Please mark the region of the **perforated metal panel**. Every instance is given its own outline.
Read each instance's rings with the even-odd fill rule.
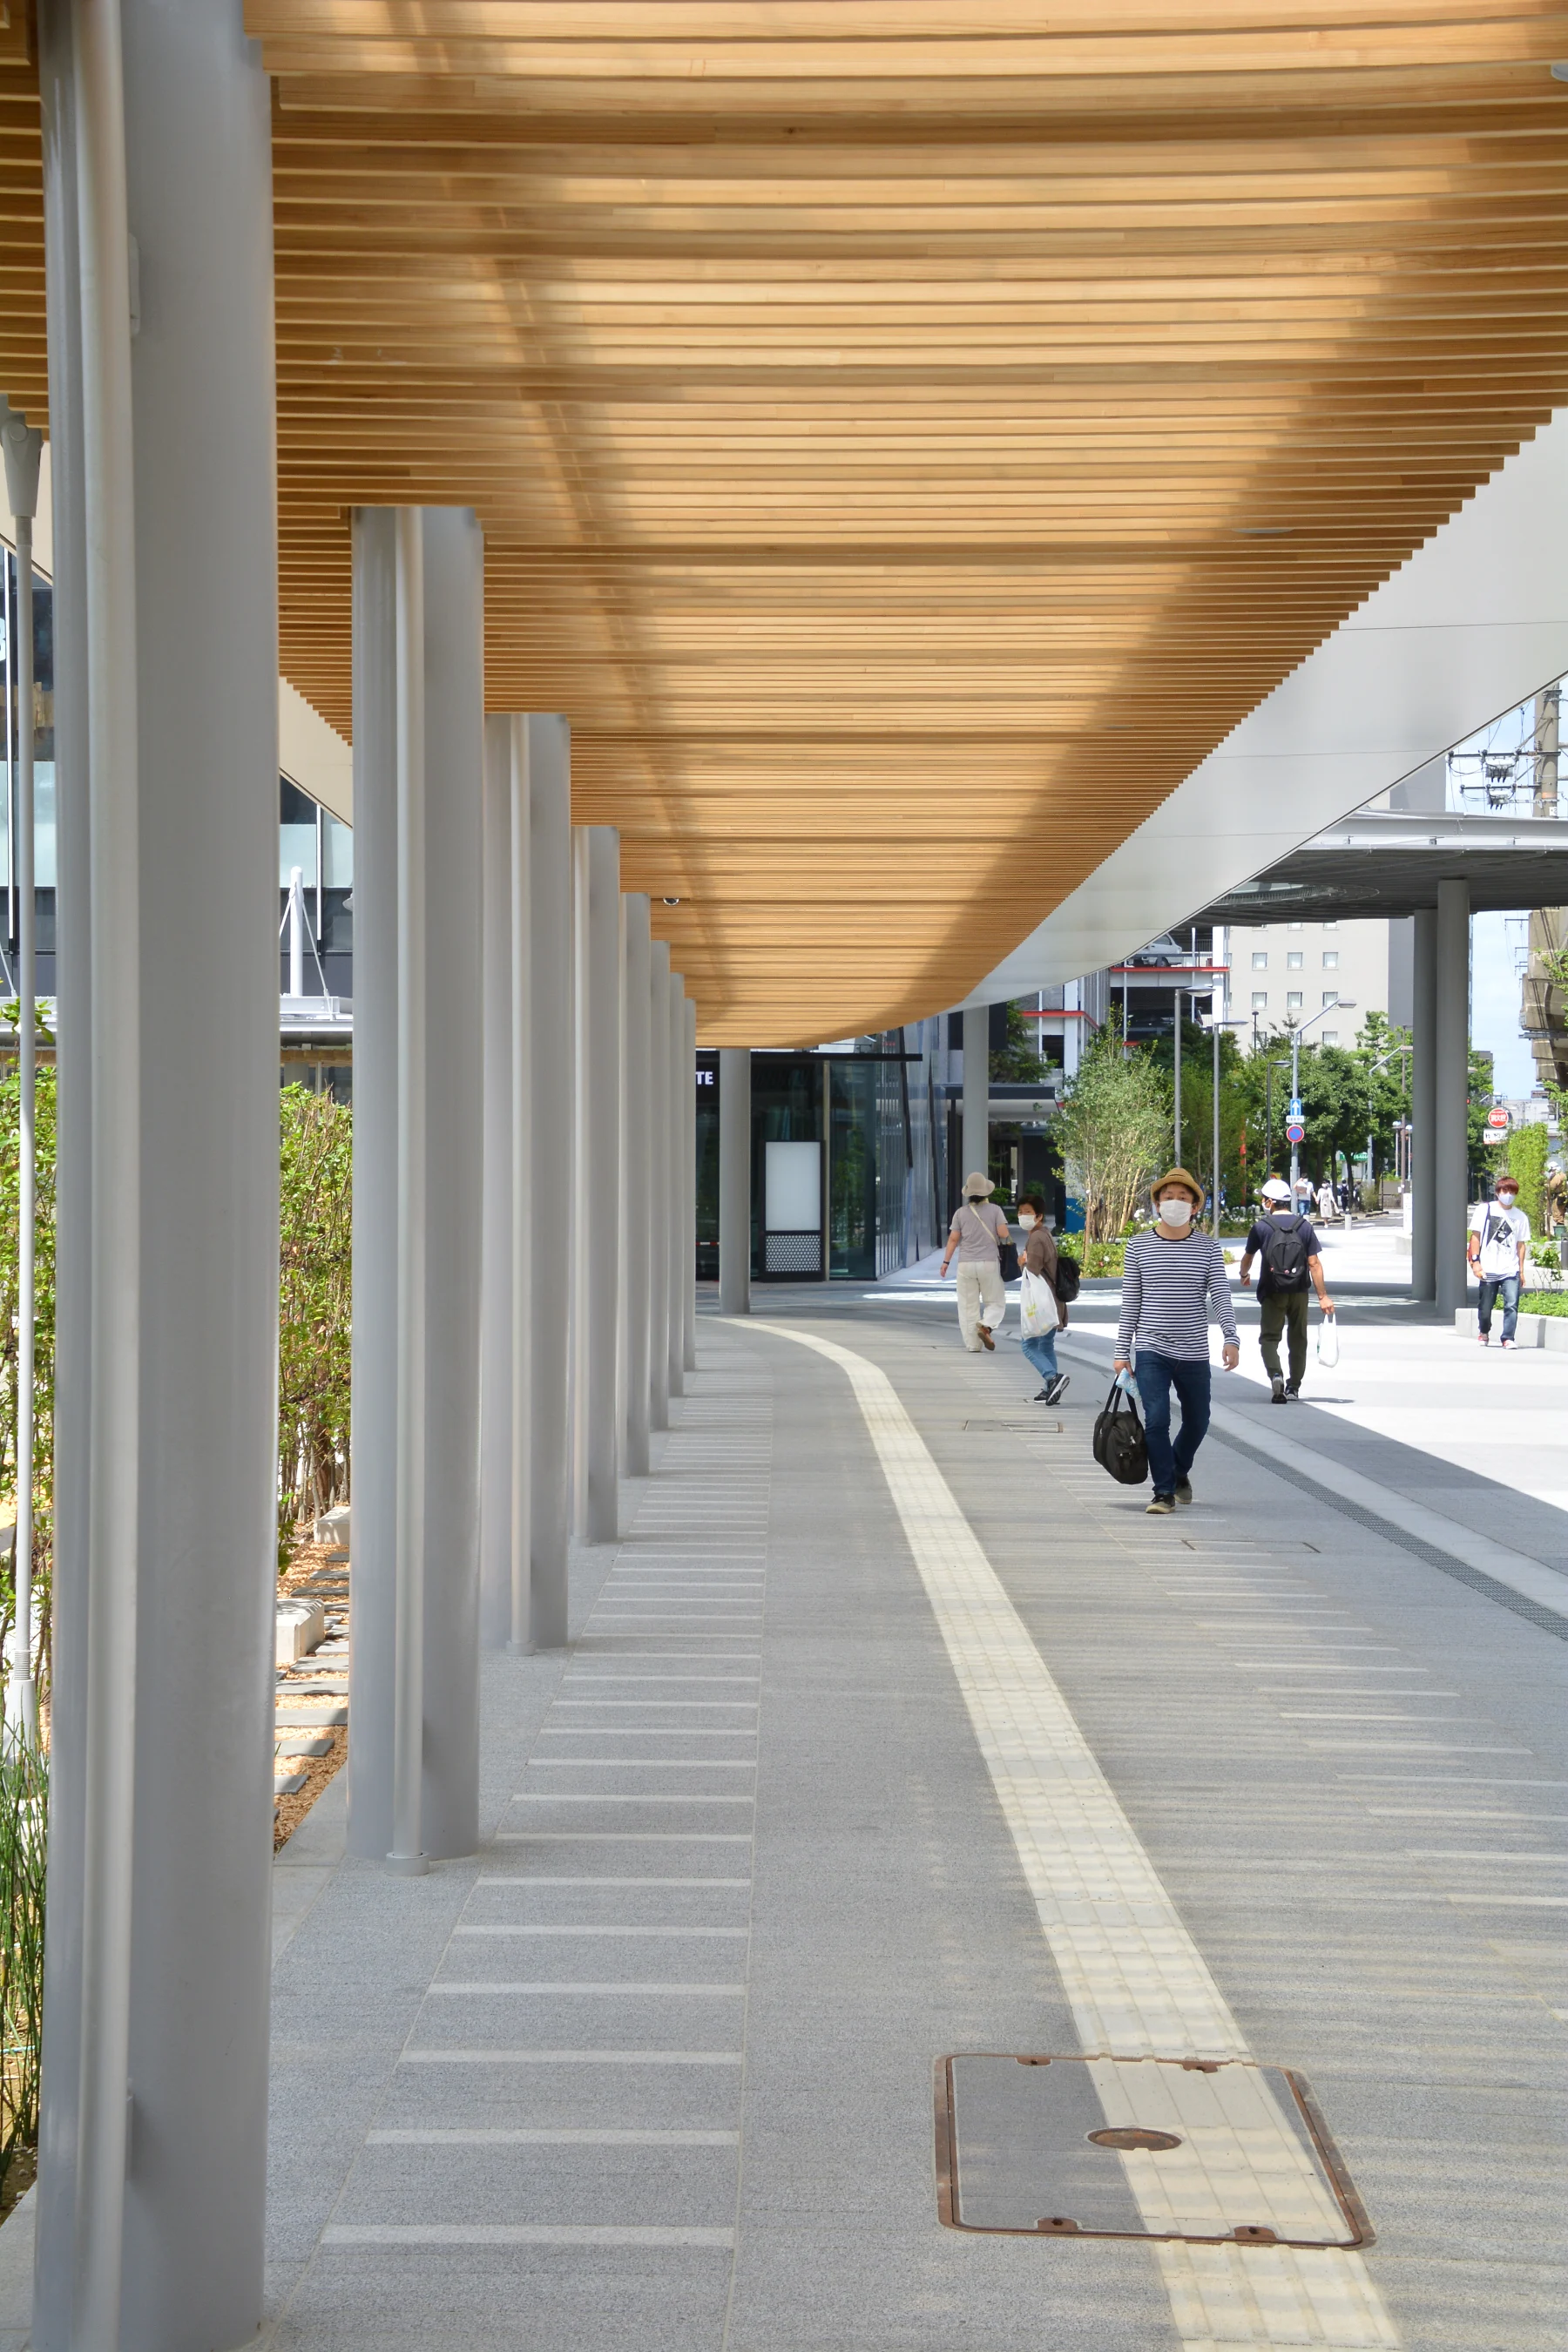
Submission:
[[[769,1231],[764,1236],[763,1261],[765,1273],[772,1275],[820,1275],[822,1270],[822,1237],[818,1231]]]
[[[1289,2070],[1244,2063],[966,2053],[940,2061],[937,2072],[938,2182],[942,2220],[958,2230],[1044,2235],[1099,2235],[1348,2248],[1370,2242],[1370,2226],[1304,2081]]]

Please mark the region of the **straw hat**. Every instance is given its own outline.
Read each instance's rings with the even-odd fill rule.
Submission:
[[[1201,1210],[1204,1199],[1203,1190],[1195,1178],[1182,1166],[1174,1166],[1168,1170],[1151,1187],[1151,1197],[1156,1203],[1165,1188],[1176,1185],[1185,1188],[1192,1199],[1195,1207]]]
[[[981,1171],[973,1171],[963,1180],[963,1193],[965,1198],[984,1198],[989,1196],[996,1188]]]

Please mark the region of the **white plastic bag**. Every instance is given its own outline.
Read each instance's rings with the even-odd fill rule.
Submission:
[[[1026,1338],[1042,1337],[1057,1332],[1059,1319],[1055,1295],[1043,1278],[1034,1275],[1025,1268],[1020,1276],[1020,1318],[1022,1336]]]
[[[1318,1328],[1317,1339],[1317,1357],[1320,1369],[1331,1370],[1338,1365],[1340,1355],[1339,1335],[1336,1315],[1329,1314],[1323,1316]]]

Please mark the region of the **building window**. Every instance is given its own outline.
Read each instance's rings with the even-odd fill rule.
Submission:
[[[1338,1045],[1340,1041],[1338,1030],[1326,1030],[1322,1032],[1321,1041],[1324,1045]]]
[[[1323,992],[1321,998],[1321,1007],[1325,1009],[1334,1006],[1340,1002],[1337,991]]]
[[[1253,1012],[1266,1011],[1268,1004],[1268,992],[1264,991],[1255,991],[1252,994],[1251,1003]]]
[[[1267,971],[1268,967],[1268,955],[1267,950],[1254,951],[1252,955],[1252,968],[1255,971]]]
[[[1301,992],[1289,992],[1287,996],[1287,1014],[1300,1013],[1302,1002]]]
[[[1303,951],[1299,950],[1287,951],[1287,969],[1291,970],[1300,970],[1303,964]]]
[[[1323,951],[1321,960],[1323,969],[1328,970],[1338,969],[1339,958],[1337,950]]]

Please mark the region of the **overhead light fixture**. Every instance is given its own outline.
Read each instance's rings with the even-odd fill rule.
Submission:
[[[681,902],[679,897],[664,897],[660,902],[667,907],[678,907]]]

